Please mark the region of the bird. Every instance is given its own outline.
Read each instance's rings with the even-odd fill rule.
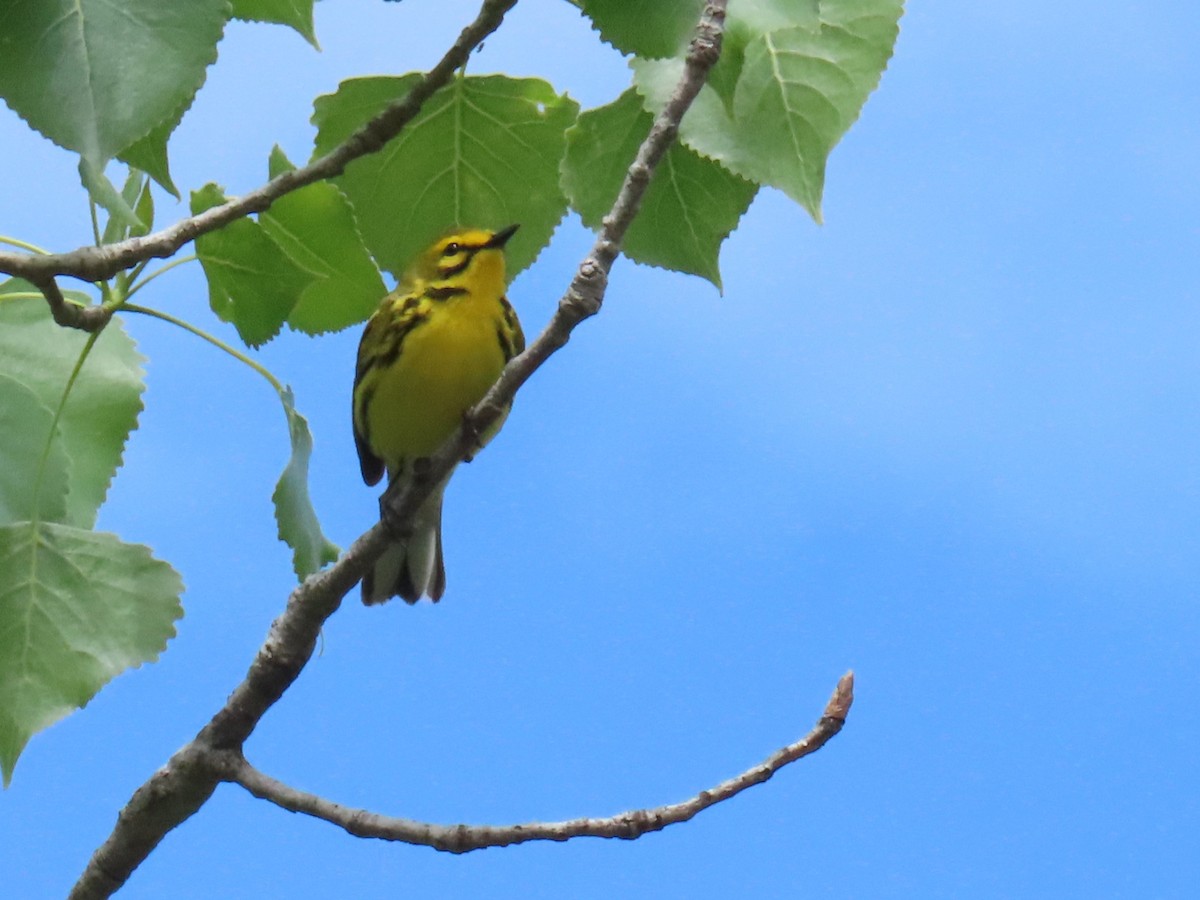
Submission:
[[[495,231],[479,228],[456,228],[440,236],[411,263],[395,290],[386,295],[366,324],[359,344],[352,396],[354,437],[364,483],[374,487],[387,472],[388,490],[419,472],[422,463],[461,427],[466,412],[482,399],[510,359],[524,350],[525,340],[516,312],[506,297],[506,265],[504,248],[519,226],[514,225]],[[436,603],[444,594],[446,583],[441,530],[443,497],[450,475],[445,476],[418,510],[410,537],[391,543],[362,580],[362,601],[371,606],[399,596],[412,605],[425,595]],[[480,448],[499,430],[508,412],[479,438]]]

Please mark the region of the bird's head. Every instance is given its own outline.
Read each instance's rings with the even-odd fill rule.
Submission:
[[[453,230],[443,235],[423,252],[410,272],[408,277],[435,284],[466,284],[476,280],[503,285],[505,280],[504,246],[520,226],[513,225],[497,231],[471,228]]]

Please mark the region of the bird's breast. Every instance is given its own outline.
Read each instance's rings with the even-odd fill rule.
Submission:
[[[479,401],[501,372],[505,360],[498,329],[503,312],[498,300],[487,305],[468,295],[435,302],[425,320],[406,335],[396,360],[379,378],[368,408],[369,430],[373,450],[394,470],[403,460],[430,455],[457,429],[466,410]]]

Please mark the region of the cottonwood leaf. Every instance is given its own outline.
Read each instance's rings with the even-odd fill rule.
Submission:
[[[0,96],[34,128],[59,145],[80,154],[89,165],[89,178],[102,173],[106,162],[142,138],[181,107],[203,83],[206,67],[216,60],[216,49],[228,12],[225,0],[191,0],[185,3],[166,3],[154,0],[9,0],[0,6]]]
[[[622,251],[633,260],[699,275],[721,288],[718,259],[720,243],[734,228],[754,197],[757,187],[689,149],[676,143],[666,152],[646,192],[639,212],[626,234]],[[563,169],[563,186],[573,206],[588,227],[599,229],[622,184],[629,166],[653,123],[653,117],[643,109],[637,93],[631,89],[610,105],[584,112],[568,133]]]
[[[296,265],[258,223],[247,217],[196,238],[195,247],[208,281],[211,307],[220,318],[234,324],[243,341],[252,346],[258,346],[274,337],[288,318],[305,288],[318,277]],[[218,186],[210,184],[192,193],[191,208],[193,215],[225,202],[225,195]]]
[[[121,466],[124,447],[129,434],[136,428],[144,385],[143,358],[118,319],[112,320],[98,337],[76,380],[61,414],[57,438],[70,461],[66,521],[83,529],[92,527],[116,470]],[[75,330],[56,326],[43,299],[0,300],[0,371],[29,389],[47,409],[57,410],[71,374],[89,337]],[[0,286],[0,295],[35,289],[26,282],[14,279]],[[26,477],[33,478],[36,473],[25,468]]]
[[[127,669],[155,660],[175,633],[174,622],[182,616],[180,577],[169,565],[153,558],[148,547],[124,543],[115,536],[58,524],[25,522],[0,527],[0,769],[7,787],[17,760],[30,737],[87,703],[109,680]]]
[[[502,76],[461,76],[428,100],[417,118],[378,153],[353,161],[335,182],[352,203],[363,238],[379,265],[399,276],[414,257],[446,229],[455,225],[500,228],[517,222],[523,227],[506,246],[510,278],[531,263],[552,233],[568,206],[559,186],[558,168],[564,149],[564,130],[575,121],[579,106],[543,81]],[[335,94],[317,97],[313,119],[318,128],[314,157],[327,153],[383,108],[405,96],[420,76],[358,78],[342,82]]]
[[[819,26],[821,0],[738,0],[729,7],[724,30],[720,57],[709,73],[707,84],[715,89],[725,102],[727,109],[731,109],[734,91],[743,65],[746,46],[757,37],[769,31],[798,26],[814,29]]]
[[[284,195],[259,216],[259,223],[267,234],[297,266],[316,276],[301,292],[286,321],[291,327],[311,335],[335,331],[364,320],[375,310],[386,291],[382,278],[361,237],[349,202],[333,183],[319,182]],[[270,178],[294,168],[277,146],[270,155]]]
[[[892,52],[902,8],[901,0],[821,0],[817,24],[765,31],[747,42],[729,105],[713,87],[704,87],[681,125],[680,136],[687,145],[752,181],[780,188],[819,220],[825,168],[829,153],[858,116],[869,94],[874,90]],[[662,107],[677,82],[683,66],[682,60],[634,60],[635,82],[651,111]]]
[[[291,457],[278,482],[272,497],[274,503],[279,538],[293,549],[293,569],[300,580],[338,558],[339,548],[324,536],[311,501],[308,489],[308,469],[312,448],[312,438],[306,419],[295,410],[293,393],[288,387],[281,397],[288,420],[291,445]]]

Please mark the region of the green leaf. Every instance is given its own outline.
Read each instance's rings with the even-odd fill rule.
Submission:
[[[579,105],[541,80],[483,76],[461,77],[428,100],[419,116],[379,152],[352,162],[337,183],[352,204],[365,243],[381,266],[399,276],[414,257],[446,229],[457,225],[497,228],[518,222],[523,227],[506,246],[510,278],[534,261],[567,208],[559,186],[558,169],[564,150],[564,131],[576,118]],[[379,77],[345,80],[335,94],[317,97],[313,121],[318,127],[315,157],[330,151],[376,113],[406,94],[419,77],[412,74],[396,78]]]
[[[704,0],[579,0],[578,4],[590,19],[602,38],[623,53],[647,57],[672,57],[684,51],[697,25],[704,6]]]
[[[645,195],[639,215],[629,228],[622,251],[634,260],[699,275],[721,288],[717,256],[721,242],[735,227],[756,193],[755,186],[677,143],[667,151]],[[597,230],[617,195],[630,163],[653,123],[653,117],[643,109],[637,93],[630,88],[613,104],[584,112],[568,132],[562,182],[574,208],[587,226]]]
[[[66,521],[81,528],[91,528],[116,470],[120,467],[125,443],[142,409],[141,394],[144,389],[143,358],[119,321],[113,320],[99,335],[75,383],[59,421],[60,440],[70,462]],[[47,409],[57,409],[69,378],[88,339],[88,334],[55,325],[43,300],[5,300],[0,302],[0,371],[32,391]],[[0,286],[0,295],[32,288],[26,283],[15,279]],[[31,479],[35,474],[25,469]]]
[[[764,31],[745,44],[743,58],[729,107],[713,87],[704,88],[681,125],[681,137],[688,146],[750,180],[780,188],[819,220],[827,156],[858,116],[869,94],[874,90],[892,52],[902,8],[901,0],[821,0],[817,24]],[[649,109],[659,109],[673,90],[682,69],[682,61],[634,60],[635,82]],[[775,20],[764,15],[762,21],[770,24]]]
[[[279,538],[293,548],[293,569],[300,580],[337,559],[339,549],[324,536],[310,499],[308,488],[308,469],[312,448],[312,438],[306,419],[295,410],[293,392],[288,388],[280,395],[288,418],[292,451],[290,459],[281,476],[272,497],[274,503]]]
[[[195,242],[196,251],[208,279],[211,307],[219,317],[234,324],[244,342],[252,346],[258,346],[275,336],[287,319],[301,294],[316,277],[297,266],[257,222],[244,218],[235,221],[221,229],[198,237]],[[210,184],[191,194],[191,208],[193,215],[225,202],[225,195],[219,186]]]
[[[233,17],[241,20],[281,24],[291,27],[309,42],[315,49],[320,50],[315,34],[313,22],[313,10],[314,0],[232,0]]]
[[[3,50],[0,54],[0,96],[34,128],[59,145],[82,155],[94,173],[103,171],[104,164],[171,116],[203,83],[206,67],[216,60],[216,49],[228,12],[225,0],[194,0],[184,3],[166,3],[156,0],[7,0],[0,8],[0,28]]]
[[[16,761],[31,736],[86,704],[104,684],[127,669],[156,659],[175,632],[173,623],[182,616],[180,577],[170,566],[153,558],[148,547],[123,543],[113,535],[46,523],[22,523],[0,527],[0,761],[5,787],[10,781]]]
[[[188,103],[180,107],[176,114],[151,129],[149,133],[117,154],[121,161],[148,174],[153,180],[177,199],[181,199],[181,195],[170,174],[167,147],[169,137],[177,126],[190,104],[190,98]]]
[[[131,167],[128,173],[126,181],[121,191],[121,196],[140,224],[139,228],[132,228],[130,224],[121,217],[110,215],[103,232],[102,241],[105,245],[126,239],[130,234],[145,235],[153,224],[153,202],[149,189],[147,179],[144,173]]]
[[[301,293],[287,320],[291,327],[309,334],[335,331],[364,320],[375,310],[387,289],[359,234],[353,212],[347,200],[334,185],[323,181],[284,195],[259,217],[259,224],[295,264],[316,276]],[[294,168],[277,146],[271,154],[270,177]]]
[[[138,217],[132,206],[110,181],[104,171],[93,166],[87,158],[80,158],[79,171],[82,183],[92,200],[107,211],[111,220],[115,220],[118,227],[128,230],[142,229],[146,226]]]
[[[59,439],[46,444],[53,425],[53,411],[40,400],[36,393],[11,376],[0,372],[0,460],[0,525],[36,519],[43,521],[61,521],[65,518],[68,480],[68,459]]]
[[[708,82],[724,100],[728,111],[732,112],[733,95],[743,65],[746,46],[757,37],[769,31],[796,26],[812,29],[819,27],[821,0],[737,0],[728,11],[719,60],[710,72]]]

